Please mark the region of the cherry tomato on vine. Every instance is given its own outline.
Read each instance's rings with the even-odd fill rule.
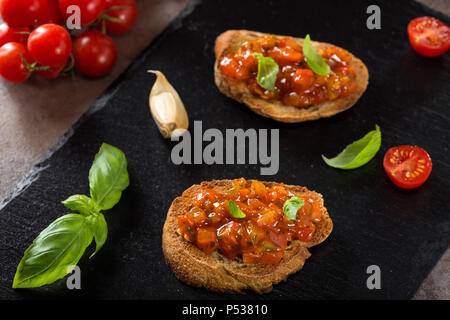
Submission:
[[[6,23],[2,23],[1,25],[0,23],[0,47],[7,43],[12,42],[17,42],[22,44],[25,45],[27,44],[28,34],[32,32],[31,31],[28,27],[20,28],[9,27]],[[27,34],[21,34],[23,33],[29,33]]]
[[[38,70],[34,72],[34,73],[42,78],[49,79],[53,79],[58,77],[64,69],[66,65],[67,64],[61,64],[63,65],[53,66],[48,66],[50,67],[46,70]]]
[[[450,28],[438,19],[431,17],[421,17],[411,20],[408,26],[408,34],[410,42],[414,50],[421,55],[427,57],[436,57],[445,53],[450,47]]]
[[[37,19],[38,25],[47,24],[54,24],[63,25],[64,23],[64,19],[59,9],[59,7],[58,0],[42,0],[42,8],[39,15]]]
[[[41,65],[48,66],[60,65],[66,63],[72,51],[72,41],[68,32],[61,26],[53,24],[48,24],[37,27],[29,36],[27,46],[28,46],[28,50],[31,56],[35,60]]]
[[[115,44],[111,38],[101,32],[93,30],[94,31],[88,31],[82,34],[74,40],[73,47],[73,54],[75,61],[75,65],[80,72],[90,77],[98,77],[107,74],[115,65],[117,58],[117,49]]]
[[[59,0],[59,5],[60,11],[64,18],[68,19],[67,18],[73,14],[67,12],[67,8],[73,5],[77,5],[80,9],[80,13],[81,25],[84,26],[88,25],[94,22],[101,14],[105,7],[105,0]]]
[[[408,189],[416,188],[423,184],[428,178],[432,169],[432,163],[431,158],[427,152],[420,147],[407,145],[401,145],[403,146],[394,147],[388,150],[384,158],[383,165],[387,174],[394,184],[401,188]]]
[[[11,42],[6,44],[0,48],[0,75],[7,80],[13,82],[22,82],[30,77],[30,71],[26,65],[23,61],[23,59],[30,65],[34,62],[28,53],[26,48],[23,44],[15,42]]]
[[[105,14],[109,17],[120,20],[120,22],[113,21],[106,18],[104,21],[107,33],[112,34],[122,34],[128,31],[133,27],[136,22],[138,14],[138,10],[137,5],[135,0],[106,0]],[[114,9],[114,7],[125,7],[120,9]]]
[[[38,18],[42,11],[43,0],[0,0],[0,13],[3,19],[9,26],[18,28],[21,27],[30,27],[34,26]]]

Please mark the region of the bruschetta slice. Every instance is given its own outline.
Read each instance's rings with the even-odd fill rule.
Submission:
[[[369,76],[367,68],[362,61],[349,52],[331,44],[311,41],[312,46],[330,67],[332,71],[326,76],[317,74],[311,70],[305,58],[303,50],[304,39],[277,35],[272,35],[246,30],[229,30],[217,37],[215,45],[215,82],[218,88],[222,93],[235,100],[244,104],[258,114],[283,122],[300,122],[332,116],[350,108],[357,102],[367,88]],[[258,61],[255,52],[271,58],[280,65],[274,90],[269,91],[260,86],[257,81]]]
[[[163,228],[162,245],[165,258],[177,278],[190,285],[224,293],[243,293],[248,289],[261,294],[271,291],[273,285],[287,279],[289,275],[300,270],[310,255],[308,248],[320,244],[330,235],[333,225],[320,194],[303,187],[271,182],[241,179],[232,180],[216,180],[192,186],[174,200],[170,208]],[[293,204],[294,217],[287,218],[284,211],[288,200],[298,202]],[[239,211],[240,215],[233,212],[233,208]]]

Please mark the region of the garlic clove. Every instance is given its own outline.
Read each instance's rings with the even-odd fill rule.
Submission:
[[[166,138],[176,137],[181,135],[189,128],[189,119],[184,105],[177,92],[169,82],[162,72],[154,70],[148,70],[149,73],[154,73],[157,77],[150,93],[149,102],[150,110],[154,120],[158,127],[162,135]]]

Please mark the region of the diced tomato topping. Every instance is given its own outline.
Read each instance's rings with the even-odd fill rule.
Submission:
[[[276,184],[269,187],[260,181],[247,181],[243,178],[234,180],[232,187],[220,193],[214,190],[206,190],[192,196],[192,207],[187,213],[178,217],[178,232],[185,239],[196,244],[198,248],[207,254],[217,251],[229,259],[242,258],[244,263],[277,264],[282,258],[289,241],[299,240],[305,242],[310,241],[314,235],[315,225],[321,221],[320,203],[310,198],[302,197],[305,202],[304,206],[297,211],[297,219],[293,221],[288,219],[283,212],[283,204],[295,194],[287,190],[283,184]],[[232,217],[229,208],[230,199],[247,215],[243,218]]]
[[[219,69],[227,76],[236,80],[246,82],[249,91],[254,95],[262,99],[272,101],[277,100],[288,106],[307,107],[350,95],[357,90],[355,71],[351,65],[352,57],[346,50],[336,47],[329,47],[317,50],[318,52],[330,66],[331,72],[326,76],[317,75],[310,69],[304,57],[302,45],[291,37],[279,38],[271,35],[244,42],[234,53],[226,55],[219,60]],[[258,61],[255,52],[261,53],[266,57],[271,57],[280,67],[273,91],[266,90],[257,83],[258,67]]]

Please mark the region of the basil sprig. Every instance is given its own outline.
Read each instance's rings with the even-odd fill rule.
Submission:
[[[269,91],[273,91],[275,88],[276,79],[279,71],[279,67],[277,63],[273,59],[269,57],[265,57],[260,53],[257,52],[253,54],[258,58],[258,64],[257,83],[263,88]]]
[[[283,204],[283,210],[286,217],[290,220],[296,220],[296,215],[299,209],[303,207],[305,203],[304,200],[303,200],[296,196],[293,196]]]
[[[376,125],[376,129],[369,132],[362,138],[354,142],[346,147],[342,152],[338,154],[335,158],[329,159],[322,155],[322,157],[326,164],[332,167],[342,169],[352,169],[360,167],[367,163],[376,155],[380,148],[381,144],[381,133],[380,129],[378,125]]]
[[[245,218],[246,216],[246,214],[233,202],[235,201],[229,200],[228,205],[229,211],[232,217],[237,218]]]
[[[303,48],[303,52],[306,61],[311,70],[317,74],[324,76],[328,75],[332,69],[330,67],[325,61],[317,52],[313,46],[310,39],[309,33],[304,39]]]
[[[99,251],[106,241],[108,231],[106,221],[101,211],[112,208],[120,200],[122,192],[129,186],[129,178],[127,170],[127,161],[123,152],[112,146],[104,143],[96,156],[89,173],[90,197],[83,195],[74,195],[62,202],[68,209],[79,212],[81,214],[67,214],[57,219],[41,232],[26,251],[17,268],[13,283],[13,288],[25,288],[38,287],[52,283],[70,273],[83,255],[86,249],[95,238],[96,249],[91,257]]]

